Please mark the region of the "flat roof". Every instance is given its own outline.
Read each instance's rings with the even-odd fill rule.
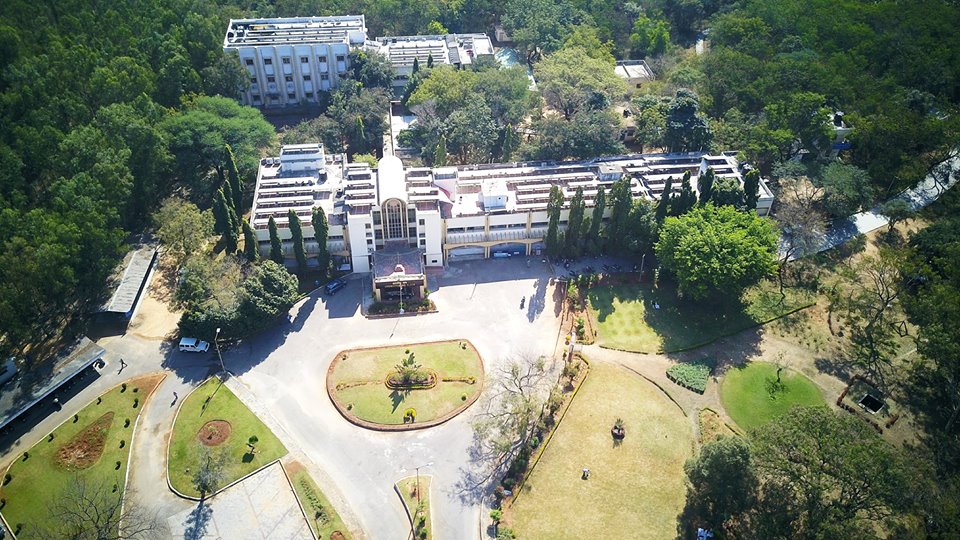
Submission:
[[[422,253],[419,249],[409,247],[405,245],[387,245],[382,249],[374,251],[372,255],[374,276],[375,281],[389,281],[390,279],[407,280],[414,278],[421,278],[424,272]]]
[[[106,351],[88,338],[84,337],[72,346],[62,350],[55,358],[50,360],[53,364],[53,374],[40,383],[35,384],[21,371],[10,381],[0,387],[0,428],[4,427],[21,414],[102,357]]]
[[[136,299],[145,285],[146,280],[154,261],[158,249],[154,246],[144,246],[134,252],[128,263],[112,297],[102,308],[102,312],[123,313],[130,313],[134,307]]]
[[[626,61],[618,61],[615,69],[615,73],[622,78],[629,79],[635,79],[652,80],[655,78],[652,71],[644,60],[628,60]]]
[[[223,43],[224,48],[250,46],[330,44],[343,43],[362,44],[366,36],[364,15],[347,15],[342,16],[251,19],[231,19]]]

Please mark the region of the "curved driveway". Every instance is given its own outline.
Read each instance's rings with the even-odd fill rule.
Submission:
[[[481,488],[462,489],[470,472],[480,472],[468,453],[474,436],[469,425],[472,409],[443,425],[427,430],[398,433],[378,433],[353,426],[340,416],[325,393],[325,376],[331,360],[340,350],[357,347],[465,338],[473,342],[483,358],[488,374],[512,355],[527,353],[552,356],[557,342],[560,321],[555,304],[556,287],[548,285],[549,269],[537,260],[528,268],[523,259],[459,263],[429,281],[439,313],[414,317],[367,320],[359,312],[360,299],[370,297],[369,278],[352,279],[349,286],[333,297],[311,296],[293,308],[296,320],[267,332],[225,353],[226,368],[238,375],[232,384],[242,386],[243,399],[278,432],[284,442],[295,446],[333,481],[337,490],[369,538],[403,538],[410,527],[392,487],[396,480],[414,474],[415,467],[422,466],[419,473],[433,475],[433,526],[439,538],[479,538],[482,518]],[[528,301],[520,308],[523,295]]]

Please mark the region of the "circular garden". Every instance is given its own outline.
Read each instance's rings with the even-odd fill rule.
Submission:
[[[765,362],[752,362],[740,367],[729,369],[724,376],[720,389],[721,400],[728,414],[742,429],[750,430],[786,413],[792,406],[824,406],[825,402],[819,389],[809,378],[795,371]]]
[[[370,428],[397,430],[423,428],[439,424],[459,414],[477,399],[482,388],[483,366],[480,356],[471,343],[465,340],[448,341],[362,349],[354,349],[341,352],[332,362],[327,374],[327,390],[334,404],[344,417],[355,424]]]

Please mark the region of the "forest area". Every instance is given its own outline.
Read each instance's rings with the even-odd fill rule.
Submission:
[[[524,65],[504,70],[481,62],[474,70],[422,65],[402,94],[421,122],[401,137],[430,165],[533,159],[585,158],[624,152],[615,105],[630,107],[637,124],[637,143],[647,150],[735,151],[769,178],[778,198],[779,223],[796,231],[820,231],[829,219],[867,208],[918,182],[953,152],[960,137],[960,48],[956,44],[960,5],[942,0],[860,2],[856,0],[655,0],[642,4],[617,0],[359,0],[198,1],[190,0],[7,1],[0,4],[0,357],[23,354],[85,318],[103,301],[105,282],[137,233],[152,232],[180,239],[174,249],[187,277],[179,300],[191,313],[194,328],[213,328],[229,317],[260,318],[274,314],[296,294],[296,280],[253,252],[212,265],[189,258],[197,251],[237,251],[259,159],[282,143],[321,141],[331,150],[374,161],[386,123],[390,68],[384,58],[354,52],[349,84],[323,98],[318,117],[277,133],[258,110],[239,105],[235,97],[248,79],[238,61],[221,50],[228,18],[364,14],[370,36],[453,32],[492,32],[498,24],[510,35]],[[911,370],[927,435],[918,451],[938,481],[898,502],[897,511],[912,517],[893,526],[906,537],[948,538],[960,528],[960,458],[957,423],[960,405],[960,198],[953,192],[931,211],[935,224],[893,247],[905,314],[919,328],[917,360]],[[611,70],[616,59],[645,58],[658,77],[630,96]],[[832,117],[840,110],[853,131],[838,158],[831,155]],[[653,222],[650,207],[623,213],[635,228]],[[210,284],[224,274],[233,290],[225,296]],[[540,90],[530,91],[524,67],[531,68]],[[706,34],[710,47],[698,55],[693,44]],[[649,251],[652,241],[643,246],[620,246],[631,254]]]

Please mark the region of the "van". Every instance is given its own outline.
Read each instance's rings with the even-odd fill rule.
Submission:
[[[336,279],[331,281],[325,285],[325,293],[328,295],[333,295],[337,292],[342,289],[346,286],[346,282],[341,279]]]
[[[207,352],[209,349],[209,343],[195,338],[183,337],[179,343],[179,350],[182,352]]]

